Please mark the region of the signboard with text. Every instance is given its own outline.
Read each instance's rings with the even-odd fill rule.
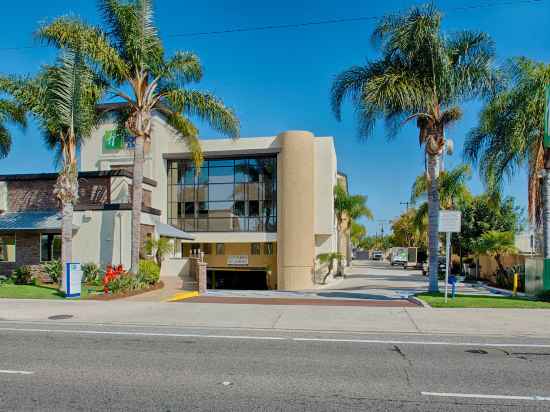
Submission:
[[[461,231],[461,212],[457,211],[441,210],[439,213],[439,232],[444,233],[457,233]]]
[[[66,297],[73,298],[81,296],[82,268],[80,263],[67,263],[67,267],[66,274],[67,272],[66,287]]]
[[[116,130],[109,130],[104,133],[103,140],[103,146],[104,150],[110,151],[123,150],[132,150],[135,146],[135,138],[127,134],[122,133],[115,129]]]
[[[230,266],[248,266],[249,262],[249,260],[247,255],[231,255],[233,256],[228,256],[227,261],[227,265]]]

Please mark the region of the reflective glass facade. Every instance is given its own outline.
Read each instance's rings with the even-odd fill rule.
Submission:
[[[191,160],[168,160],[168,223],[185,231],[192,232],[276,232],[277,222],[277,169],[276,156],[269,157],[206,159],[198,174]]]

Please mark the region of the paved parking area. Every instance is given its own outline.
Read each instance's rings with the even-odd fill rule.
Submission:
[[[400,267],[393,267],[386,262],[363,260],[355,260],[344,278],[324,287],[322,291],[317,292],[319,296],[345,297],[350,296],[366,299],[403,299],[418,293],[428,291],[428,278],[422,275],[421,270],[404,269]],[[458,283],[456,293],[478,295],[491,295],[491,292],[480,286],[470,284]],[[445,285],[443,281],[438,284],[442,292]]]

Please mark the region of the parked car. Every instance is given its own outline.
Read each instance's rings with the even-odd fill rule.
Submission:
[[[445,274],[446,270],[446,257],[444,256],[439,256],[438,273],[439,274]],[[422,272],[423,276],[428,276],[429,268],[429,259],[428,261],[423,263]]]
[[[391,255],[390,262],[391,266],[406,266],[408,262],[408,248],[402,247],[395,247],[391,249]]]
[[[372,260],[379,261],[383,260],[383,253],[380,251],[373,251],[372,256]]]

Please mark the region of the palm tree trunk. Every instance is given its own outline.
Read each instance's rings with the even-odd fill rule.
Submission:
[[[72,259],[72,253],[73,211],[74,207],[72,202],[63,202],[62,207],[62,218],[61,237],[62,239],[61,252],[62,274],[60,282],[60,289],[63,293],[67,293],[67,286],[66,282],[67,276],[67,263],[71,263]]]
[[[342,223],[339,218],[337,224],[337,253],[340,255],[342,251],[341,243],[342,241]],[[341,261],[340,259],[337,263],[337,271],[336,276],[340,276],[343,273]]]
[[[134,162],[133,166],[132,211],[131,247],[131,265],[130,272],[136,274],[139,266],[141,243],[141,217],[143,193],[143,188],[144,150],[144,137],[138,135],[135,139]]]
[[[428,191],[428,238],[429,260],[429,292],[436,293],[439,291],[438,284],[438,268],[439,264],[438,260],[439,246],[439,215],[440,203],[438,185],[437,174],[439,155],[428,154],[428,182],[429,186]]]

